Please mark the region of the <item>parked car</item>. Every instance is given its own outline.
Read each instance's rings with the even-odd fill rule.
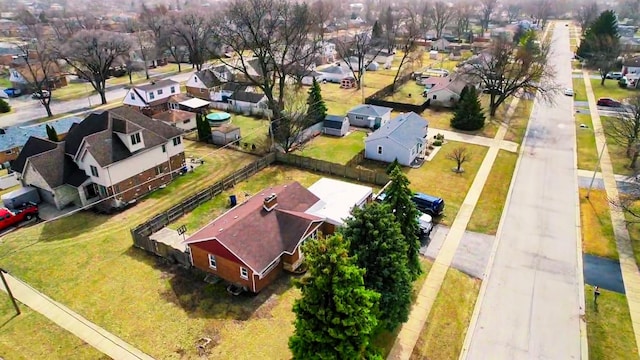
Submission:
[[[598,106],[611,107],[621,107],[622,105],[620,102],[610,98],[600,98],[599,100],[598,98],[597,104]]]
[[[433,225],[432,218],[429,214],[420,213],[418,220],[419,227],[421,236],[429,236],[432,230],[433,230]]]
[[[605,78],[608,79],[620,80],[623,76],[624,75],[620,72],[610,72],[606,74]]]
[[[40,92],[34,92],[31,97],[33,98],[31,99],[40,99],[49,98],[51,95],[49,91],[47,90],[43,90]]]
[[[569,96],[574,96],[574,92],[572,88],[565,88],[564,91],[564,95]]]
[[[33,203],[29,203],[24,207],[19,209],[11,210],[4,208],[0,208],[0,231],[26,220],[30,220],[38,216],[38,206]]]
[[[412,197],[412,201],[415,203],[417,208],[422,212],[428,214],[432,216],[438,216],[442,215],[445,207],[445,203],[443,199],[438,197],[433,196],[422,193],[415,193]]]
[[[21,95],[22,95],[22,91],[20,89],[14,88],[8,88],[4,90],[5,94],[10,97],[17,97]]]

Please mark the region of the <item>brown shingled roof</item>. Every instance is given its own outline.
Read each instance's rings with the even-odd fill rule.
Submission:
[[[152,116],[154,119],[166,122],[172,123],[183,122],[194,117],[195,113],[187,111],[175,109],[172,109]]]
[[[309,232],[312,227],[320,225],[323,219],[303,212],[305,212],[320,199],[297,182],[266,189],[252,197],[246,202],[232,209],[204,227],[187,239],[187,243],[205,250],[209,249],[208,242],[218,241],[256,273],[261,273],[284,253],[293,253],[305,235]],[[272,193],[276,194],[278,204],[274,210],[266,211],[263,207],[264,198]]]

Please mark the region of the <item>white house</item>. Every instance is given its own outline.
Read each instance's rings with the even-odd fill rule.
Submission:
[[[436,84],[426,92],[426,97],[429,101],[431,106],[434,106],[450,108],[455,106],[459,100],[461,92],[467,84],[465,81],[453,79],[455,78],[451,76],[444,78],[447,81],[442,81]]]
[[[394,52],[390,52],[386,50],[383,50],[373,49],[366,53],[366,57],[369,61],[372,57],[374,61],[387,67],[392,64],[395,55]]]
[[[71,204],[86,206],[101,200],[96,206],[107,209],[117,208],[136,201],[140,197],[168,183],[179,174],[184,165],[184,148],[182,142],[182,130],[153,119],[125,106],[114,109],[92,114],[70,129],[63,141],[55,143],[48,140],[32,137],[28,140],[17,159],[12,164],[12,170],[20,174],[22,185],[36,187],[42,199],[61,209]]]
[[[166,104],[171,96],[181,93],[179,82],[169,79],[164,79],[166,80],[154,81],[149,84],[133,87],[128,91],[123,100],[123,104],[127,105],[140,111],[147,108],[153,112],[160,112],[166,110]]]
[[[321,69],[319,68],[315,70],[319,73],[323,80],[324,81],[335,83],[340,83],[344,78],[348,77],[353,76],[352,71],[345,65],[341,66],[335,65],[331,65]]]
[[[351,210],[356,207],[362,208],[367,203],[372,201],[373,191],[371,187],[360,185],[338,180],[326,178],[322,178],[309,187],[308,190],[320,199],[310,208],[304,212],[324,219],[325,223],[332,225],[333,229],[343,226],[346,220],[351,217]]]
[[[178,128],[186,131],[190,131],[196,129],[197,125],[195,120],[196,118],[196,113],[177,109],[169,109],[167,111],[153,115],[153,119],[158,121],[162,121],[165,123]]]
[[[417,158],[422,156],[425,147],[427,143],[428,121],[415,113],[411,112],[398,115],[387,123],[371,134],[365,140],[365,158],[390,163],[397,159],[400,164],[407,166],[411,166]]]
[[[302,85],[306,85],[308,86],[312,85],[314,77],[318,83],[321,83],[324,79],[324,77],[322,73],[315,71],[311,71],[311,72],[302,78],[301,81]]]
[[[220,91],[221,87],[234,81],[234,75],[232,69],[225,65],[217,65],[199,71],[192,74],[186,83],[186,92],[192,96],[207,100],[218,101],[223,101],[220,97]]]
[[[350,109],[347,115],[349,122],[352,126],[371,128],[377,128],[385,124],[390,120],[392,109],[390,108],[379,106],[366,104],[362,104]]]
[[[234,111],[239,112],[249,112],[253,111],[257,109],[265,110],[268,108],[267,103],[267,97],[263,94],[256,93],[250,92],[238,91],[233,94],[229,97],[228,102],[232,107]]]
[[[640,74],[640,56],[636,56],[634,57],[625,59],[623,62],[622,70],[621,71],[623,75],[632,74]]]

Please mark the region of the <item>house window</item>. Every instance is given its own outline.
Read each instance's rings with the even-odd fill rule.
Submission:
[[[101,197],[105,197],[109,194],[107,194],[107,190],[104,186],[100,185],[98,185],[98,191]]]
[[[191,121],[191,119],[188,119],[182,122],[185,124],[192,122]]]
[[[211,254],[208,254],[209,266],[212,269],[216,270],[217,268],[217,264],[215,256]]]
[[[163,94],[163,90],[161,89],[160,89],[157,91],[158,95],[162,95]]]
[[[437,99],[437,95],[433,95],[432,99],[436,100]]]
[[[198,83],[196,82],[198,82],[198,77],[194,77],[194,82]]]
[[[355,120],[364,120],[364,117],[362,116],[355,116]]]
[[[99,177],[98,169],[95,166],[91,165],[90,167],[91,175],[95,177]]]
[[[139,134],[139,132],[132,135],[131,136],[131,141],[132,145],[135,145],[141,142],[140,132]]]
[[[242,267],[240,267],[240,277],[244,279],[248,279],[248,270],[246,268]]]
[[[181,144],[181,138],[179,137],[175,137],[177,138],[173,138],[173,145],[176,146],[180,144]]]
[[[205,93],[205,90],[207,89],[201,89],[203,88],[199,89],[200,91],[200,93]]]
[[[174,94],[176,92],[175,87],[176,86],[171,86],[170,89],[171,94]]]
[[[169,103],[170,110],[171,109],[175,110],[179,109],[179,104],[177,103]]]
[[[378,146],[377,148],[377,152],[378,154],[382,154],[383,152],[383,148],[382,146]]]
[[[154,100],[155,96],[153,92],[150,92],[149,95],[150,100]]]
[[[166,144],[163,144],[161,147],[163,153],[166,153]]]
[[[133,100],[135,100],[135,96],[134,93],[131,93],[130,95],[130,99]]]

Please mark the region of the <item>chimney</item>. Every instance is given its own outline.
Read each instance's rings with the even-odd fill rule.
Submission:
[[[277,205],[277,196],[274,192],[272,194],[264,198],[263,207],[268,212],[274,209]]]

